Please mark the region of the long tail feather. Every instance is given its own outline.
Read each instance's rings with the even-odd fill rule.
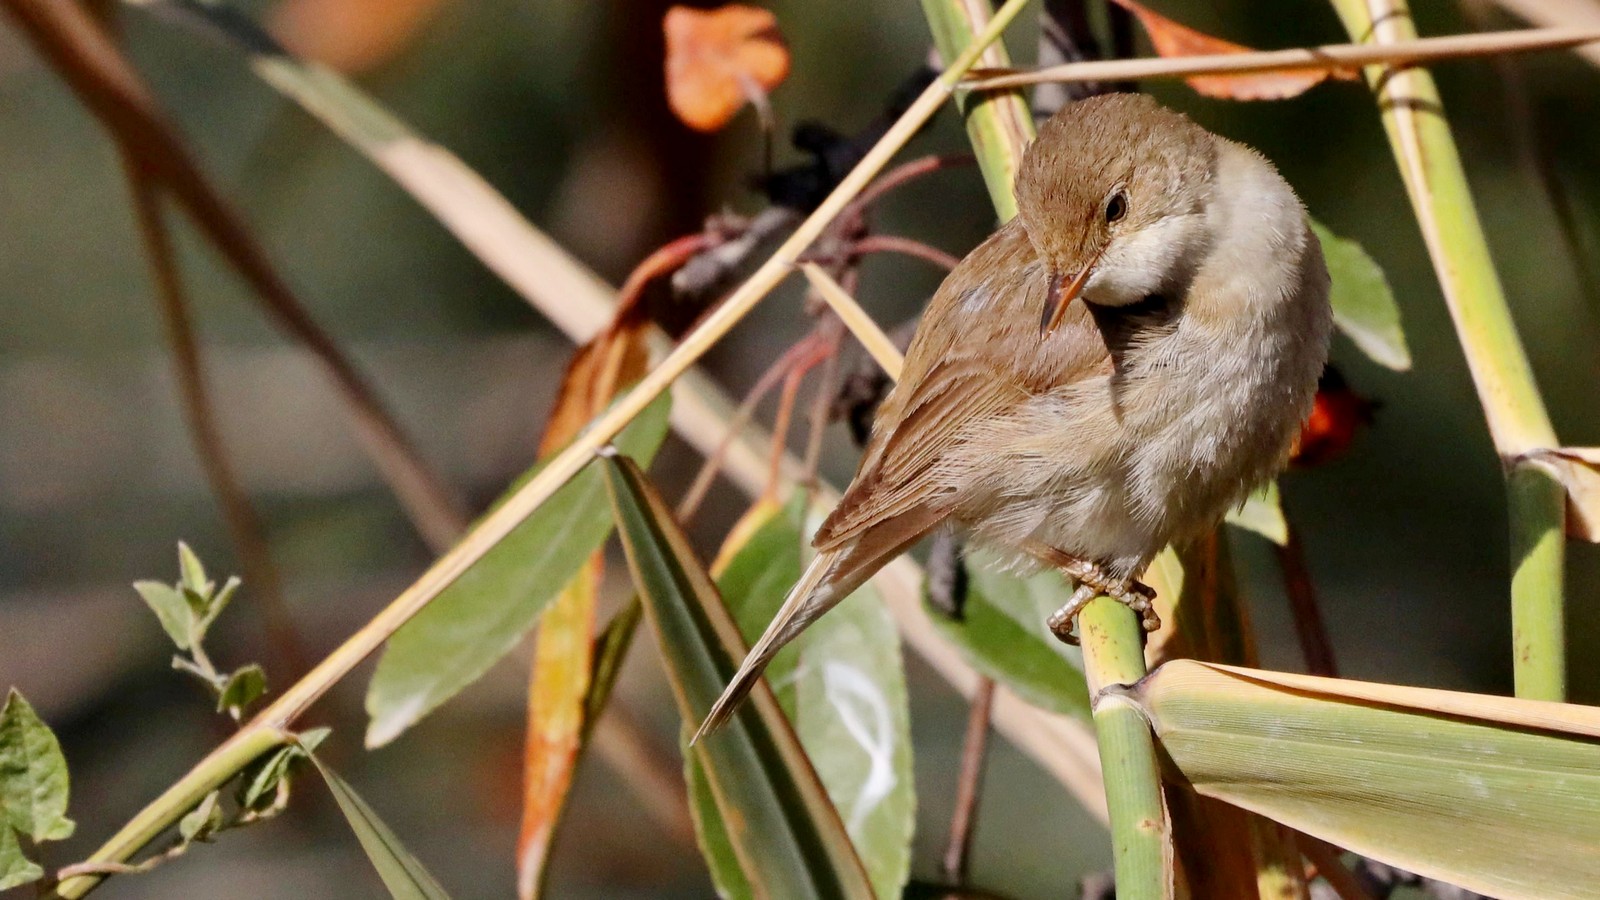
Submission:
[[[852,571],[842,573],[840,564],[849,551],[843,549],[821,553],[815,557],[791,590],[774,618],[747,656],[691,740],[691,744],[725,724],[758,681],[767,665],[780,650],[868,578],[876,567],[863,571],[861,566],[851,567]]]

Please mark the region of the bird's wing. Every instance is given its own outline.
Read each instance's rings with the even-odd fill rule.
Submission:
[[[1040,342],[1038,322],[1049,279],[1020,225],[1014,219],[963,260],[936,292],[908,351],[902,379],[880,409],[863,462],[844,497],[816,534],[815,545],[820,550],[838,549],[851,542],[901,544],[910,532],[926,532],[951,513],[956,496],[940,476],[940,466],[973,430],[1013,414],[1032,397],[1103,370],[1110,360],[1103,340],[1081,304],[1076,303],[1054,335]]]

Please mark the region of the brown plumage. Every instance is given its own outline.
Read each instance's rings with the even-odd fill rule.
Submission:
[[[700,729],[701,735],[725,721],[775,652],[902,551],[939,526],[956,525],[1021,565],[1057,564],[1081,583],[1072,600],[1049,624],[1065,638],[1078,607],[1099,592],[1110,592],[1154,619],[1136,579],[1160,547],[1208,528],[1280,467],[1312,401],[1331,326],[1326,268],[1297,198],[1266,160],[1140,95],[1109,95],[1071,104],[1046,123],[1025,156],[1015,184],[1020,213],[964,259],[934,294],[907,353],[902,379],[884,402],[856,477],[813,541],[819,552]]]

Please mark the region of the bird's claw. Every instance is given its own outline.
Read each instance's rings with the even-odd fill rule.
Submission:
[[[1146,632],[1154,632],[1160,628],[1161,622],[1152,602],[1157,594],[1141,582],[1132,579],[1116,582],[1107,581],[1096,571],[1084,571],[1078,578],[1078,586],[1065,605],[1047,618],[1047,625],[1057,638],[1070,645],[1079,645],[1079,639],[1074,632],[1076,617],[1094,598],[1103,594],[1123,603],[1140,616],[1141,627]]]

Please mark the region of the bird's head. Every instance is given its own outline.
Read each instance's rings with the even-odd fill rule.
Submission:
[[[1045,123],[1024,156],[1015,184],[1020,219],[1051,280],[1041,319],[1041,333],[1052,332],[1074,299],[1105,307],[1127,306],[1169,289],[1186,279],[1211,242],[1205,214],[1211,192],[1217,152],[1215,138],[1184,116],[1163,107],[1144,94],[1108,94],[1070,104]]]

